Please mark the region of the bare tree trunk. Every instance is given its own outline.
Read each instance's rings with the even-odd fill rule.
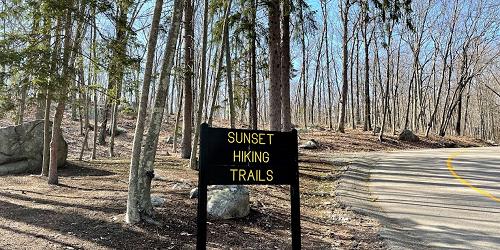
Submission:
[[[291,131],[292,127],[291,121],[290,98],[290,26],[290,0],[284,0],[283,5],[282,33],[281,58],[281,81],[282,85],[281,89],[282,121],[282,131]]]
[[[386,49],[387,53],[387,60],[386,81],[385,92],[384,96],[383,113],[382,123],[379,136],[378,138],[381,143],[383,140],[383,136],[386,123],[386,117],[388,112],[389,106],[389,92],[391,65],[391,51],[392,31],[394,23],[391,19],[390,23],[391,22],[388,26],[388,41]]]
[[[52,96],[50,90],[47,90],[46,95],[46,100],[44,116],[44,143],[43,156],[42,167],[42,171],[41,175],[44,176],[48,176],[49,165],[50,149],[50,126],[50,109]]]
[[[226,73],[227,85],[229,104],[230,127],[235,129],[235,111],[233,93],[232,69],[231,55],[230,50],[231,50],[229,38],[229,27],[225,29],[226,33],[224,37],[224,41],[226,50],[225,49],[226,65]]]
[[[40,89],[42,90],[38,90],[36,95],[37,103],[35,117],[36,120],[44,119],[44,114],[46,98],[46,90],[44,89]]]
[[[94,120],[93,139],[92,154],[91,159],[94,160],[96,159],[97,142],[98,132],[98,107],[97,92],[97,88],[94,87]],[[95,75],[94,78],[95,79],[96,79]]]
[[[48,184],[58,185],[57,160],[57,156],[58,146],[61,144],[60,139],[62,138],[62,134],[61,125],[64,113],[65,104],[65,100],[67,97],[67,85],[69,81],[69,65],[70,57],[72,49],[71,38],[71,33],[72,14],[73,10],[70,8],[73,4],[73,0],[70,0],[68,6],[69,6],[66,12],[65,25],[64,43],[64,48],[62,64],[62,75],[64,83],[60,91],[60,99],[58,104],[56,110],[53,120],[52,132],[52,136],[50,144],[50,158],[49,167]]]
[[[24,79],[20,81],[20,85],[19,96],[20,94],[19,100],[16,123],[18,125],[23,123],[24,121],[24,114],[26,105],[27,91],[27,83],[28,79]]]
[[[179,103],[179,99],[182,99],[182,91],[177,90],[181,88],[180,80],[180,76],[179,71],[175,69],[181,65],[181,61],[182,49],[181,51],[182,45],[181,37],[183,33],[179,31],[178,33],[176,53],[175,59],[174,72],[174,81],[173,79],[174,84],[172,86],[170,102],[170,114],[174,114],[174,105],[175,103]]]
[[[82,91],[85,93],[83,93],[84,99],[84,112],[83,112],[85,116],[84,121],[85,119],[83,127],[84,126],[85,127],[84,134],[84,139],[83,139],[80,153],[79,157],[79,161],[82,161],[84,152],[88,147],[89,124],[89,108],[88,87],[90,86],[82,86],[84,87]],[[79,63],[79,73],[80,77],[79,78],[81,82],[85,85],[84,82],[84,72],[83,63]],[[92,76],[90,74],[89,76],[89,83]],[[79,114],[82,115],[82,113],[80,110]]]
[[[394,136],[396,133],[396,125],[397,121],[396,118],[399,111],[396,110],[396,101],[398,97],[398,92],[399,76],[400,62],[401,42],[401,37],[398,44],[398,47],[396,67],[395,81],[393,81],[393,85],[394,89],[392,103],[392,131]],[[391,78],[394,79],[394,77]]]
[[[350,60],[349,70],[350,72],[350,77],[349,81],[350,85],[350,102],[351,110],[350,108],[351,118],[351,128],[354,130],[356,128],[355,119],[355,109],[354,92],[353,79],[354,79],[353,75],[354,55],[355,48],[354,43],[352,47],[351,45]],[[357,34],[356,31],[356,27],[354,27],[353,33],[353,37]]]
[[[466,97],[465,108],[464,120],[463,133],[466,133],[467,126],[468,120],[469,102],[470,96],[471,84],[469,84],[467,95]],[[500,98],[500,95],[499,96]],[[470,133],[469,134],[470,136]]]
[[[147,57],[142,90],[138,113],[137,118],[131,157],[128,191],[127,208],[125,221],[131,224],[135,224],[141,220],[140,214],[139,199],[140,192],[138,184],[139,180],[139,167],[142,143],[149,95],[150,86],[152,74],[152,70],[157,40],[161,13],[163,2],[163,0],[156,0],[150,34],[148,44]]]
[[[252,129],[256,130],[258,126],[257,107],[257,70],[256,47],[256,17],[256,13],[257,5],[256,0],[250,0],[251,6],[250,17],[251,23],[249,40],[250,44],[251,73],[250,92],[250,121]]]
[[[382,105],[383,107],[384,93],[383,86],[382,82],[381,63],[379,54],[378,43],[375,37],[375,44],[374,42],[375,47],[375,51],[374,66],[374,76],[373,80],[374,90],[374,120],[375,128],[373,131],[373,135],[380,132],[381,125],[379,117],[380,116],[379,111],[379,99],[382,99]],[[377,95],[377,89],[380,88],[379,93],[380,98]],[[376,83],[378,83],[378,87],[377,85]],[[375,27],[374,30],[375,32]],[[382,108],[381,106],[380,109]]]
[[[92,37],[91,58],[93,59],[92,63],[92,73],[93,71],[92,80],[93,84],[96,85],[97,83],[97,65],[96,61],[98,60],[97,55],[97,35],[96,16],[95,14],[96,8],[95,4],[92,8],[92,14],[91,12],[92,18]],[[93,86],[92,85],[94,100],[93,99],[94,111],[93,109],[94,116],[93,137],[92,150],[91,159],[94,160],[96,159],[97,142],[98,130],[98,105],[97,86]],[[89,88],[91,85],[89,83]],[[90,90],[88,94],[90,95]],[[91,70],[89,67],[89,71]]]
[[[232,0],[229,0],[226,6],[223,19],[224,20],[223,25],[223,29],[222,33],[220,51],[218,60],[214,86],[212,95],[212,99],[210,111],[208,121],[209,126],[212,126],[213,121],[214,113],[216,109],[217,98],[219,94],[220,79],[222,74],[223,66],[223,61],[226,48],[227,50],[226,37],[229,33],[228,31],[229,27],[229,20],[228,16],[231,8]]]
[[[225,42],[222,42],[219,56],[218,60],[218,64],[216,73],[214,86],[213,91],[211,106],[209,114],[208,121],[209,126],[212,126],[214,113],[216,108],[217,98],[219,94],[220,78],[221,78],[222,70],[225,45]],[[225,32],[223,32],[223,37],[225,36]],[[223,40],[225,39],[224,37]]]
[[[345,126],[346,114],[347,98],[348,90],[347,71],[347,67],[348,53],[347,49],[348,37],[347,38],[348,32],[348,14],[350,6],[350,0],[346,0],[344,8],[343,9],[341,5],[341,12],[343,25],[342,44],[342,85],[341,102],[341,106],[338,124],[337,130],[342,133],[346,132],[345,131],[344,126]]]
[[[456,120],[457,118],[455,129],[456,135],[460,136],[462,133],[461,127],[462,127],[461,123],[462,117],[462,95],[460,95],[458,101],[457,116]]]
[[[168,90],[168,86],[170,85],[170,81],[178,35],[180,28],[180,22],[182,14],[182,0],[175,0],[173,14],[165,48],[162,67],[153,110],[151,114],[151,118],[144,146],[142,160],[138,172],[139,179],[138,182],[140,197],[139,206],[142,213],[147,216],[151,216],[153,212],[153,208],[151,202],[151,182],[154,175],[154,164],[161,126],[162,124]]]
[[[280,85],[281,77],[281,68],[280,63],[281,59],[280,52],[280,0],[270,0],[268,4],[269,16],[269,78],[270,87],[269,85],[269,108],[270,130],[275,131],[281,131],[281,83]]]
[[[182,106],[183,98],[181,97],[183,90],[183,86],[181,85],[179,89],[180,94],[179,96],[180,98],[178,99],[179,101],[177,109],[176,119],[174,127],[173,144],[172,149],[173,147],[173,152],[176,153],[177,151],[178,130],[179,126],[180,116],[182,110]]]
[[[65,102],[61,100],[56,108],[55,115],[53,119],[54,120],[52,128],[52,136],[50,144],[50,157],[48,177],[48,184],[57,185],[58,183],[58,175],[57,170],[58,172],[57,153],[58,147],[61,143],[60,139],[62,135],[61,126],[62,121],[64,112]]]
[[[314,115],[315,105],[315,101],[316,87],[319,76],[318,77],[321,64],[322,47],[323,45],[324,40],[324,36],[320,36],[320,42],[317,55],[315,72],[314,77],[312,91],[311,103],[310,120],[310,121],[313,126],[315,122]],[[326,26],[323,27],[323,32],[321,33],[325,33],[326,27]]]
[[[91,61],[92,69],[89,65],[89,72],[92,71],[92,76],[89,75],[89,82],[87,92],[88,97],[90,103],[90,94],[91,96],[90,90],[92,87],[94,94],[93,92],[94,98],[93,102],[94,108],[93,113],[94,113],[93,136],[92,150],[91,159],[94,160],[96,159],[96,153],[98,130],[98,109],[97,104],[98,106],[97,93],[97,86],[92,86],[97,84],[97,65],[96,61],[98,60],[97,55],[97,31],[95,11],[96,11],[96,6],[94,5],[91,10],[92,20],[92,24],[91,28],[92,30],[91,37],[92,41],[91,48]],[[89,125],[88,123],[86,129],[88,129]],[[87,120],[88,118],[88,112],[87,114]],[[88,131],[86,134],[88,135]]]
[[[306,65],[307,67],[306,60],[306,55],[305,34],[305,30],[303,10],[303,6],[302,2],[299,2],[299,15],[301,27],[301,32],[300,37],[301,41],[302,61],[301,76],[303,88],[303,116],[304,128],[307,128],[307,85],[306,76],[307,72]]]
[[[50,88],[53,83],[54,82],[50,82],[50,84],[47,88],[45,97],[46,97],[45,103],[44,120],[44,145],[43,152],[42,171],[41,176],[48,176],[49,169],[50,155],[50,141],[51,137],[50,128],[50,111],[52,99],[52,91]],[[62,30],[61,17],[59,17],[56,23],[55,40],[55,45],[51,55],[51,64],[50,69],[52,73],[57,75],[57,70],[58,54],[60,53],[61,45],[60,37]]]
[[[359,62],[360,44],[359,31],[357,31],[356,36],[356,83],[356,125],[360,125],[361,121],[360,106],[360,97],[359,78],[360,73],[359,68]]]
[[[121,4],[119,16],[117,22],[116,29],[116,43],[114,47],[113,56],[114,64],[109,73],[113,75],[109,77],[115,88],[113,94],[112,114],[110,128],[110,138],[108,152],[110,157],[114,157],[114,141],[115,139],[119,113],[118,112],[118,108],[120,104],[121,95],[122,89],[122,84],[124,75],[128,38],[128,33],[126,29],[127,25],[127,15],[130,4],[127,0]]]
[[[362,36],[363,34],[364,50],[365,71],[364,78],[364,99],[365,103],[364,116],[364,124],[363,131],[372,130],[371,120],[371,116],[370,111],[371,109],[370,104],[370,100],[369,67],[369,46],[372,39],[368,40],[367,35],[368,37],[367,30],[369,19],[367,10],[368,6],[368,2],[367,0],[363,2],[362,10],[363,20]]]
[[[198,170],[199,168],[197,160],[197,154],[200,132],[200,127],[202,120],[203,107],[205,98],[206,80],[207,49],[208,25],[208,14],[209,4],[208,0],[204,0],[203,30],[201,56],[201,67],[200,88],[200,92],[198,100],[198,105],[196,118],[194,140],[193,142],[190,160],[190,168],[194,170]],[[229,39],[226,33],[226,40],[227,52],[226,56],[229,56]],[[234,112],[231,116],[232,123],[234,121]],[[230,75],[230,71],[229,69],[228,75]],[[229,92],[230,96],[233,94]]]
[[[427,123],[426,136],[427,138],[429,135],[430,129],[432,128],[433,124],[435,121],[435,117],[437,113],[439,102],[441,95],[442,88],[445,80],[445,75],[447,67],[447,60],[450,53],[451,48],[455,29],[457,14],[458,6],[456,0],[454,8],[454,14],[451,28],[450,29],[450,34],[446,47],[445,53],[443,59],[443,67],[441,77],[440,87],[439,88],[438,93],[430,119],[428,125]],[[451,66],[449,69],[451,73]]]
[[[110,139],[109,143],[108,152],[109,157],[113,157],[115,156],[114,151],[114,142],[116,130],[118,113],[118,99],[117,101],[116,99],[112,105],[111,120],[110,129]]]
[[[193,4],[192,0],[186,0],[184,8],[184,81],[184,98],[183,121],[183,129],[182,146],[181,157],[185,159],[189,159],[191,154],[192,132],[193,104],[192,79],[194,63],[193,58],[193,41],[194,33],[192,20],[193,12]]]
[[[330,129],[333,129],[332,112],[333,105],[332,100],[332,92],[330,74],[330,62],[328,36],[328,19],[327,4],[326,0],[322,0],[324,1],[321,1],[323,16],[323,24],[325,28],[325,32],[324,34],[325,38],[326,58],[326,74],[327,80],[328,102],[328,125]]]

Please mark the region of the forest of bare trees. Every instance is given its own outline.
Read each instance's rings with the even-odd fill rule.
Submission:
[[[114,156],[115,134],[122,114],[132,114],[136,120],[133,144],[130,154],[129,192],[126,221],[133,223],[152,215],[150,191],[160,131],[166,117],[175,117],[175,122],[167,125],[173,128],[173,152],[179,151],[182,158],[190,159],[190,167],[196,170],[200,123],[204,122],[232,127],[289,131],[293,128],[324,127],[334,133],[347,133],[354,129],[373,131],[382,142],[387,134],[397,134],[406,129],[423,136],[469,136],[486,140],[500,141],[500,2],[492,0],[449,1],[439,0],[387,1],[365,0],[311,1],[271,0],[263,1],[203,0],[120,0],[16,1],[0,0],[0,114],[20,125],[31,110],[37,119],[45,119],[43,175],[48,176],[48,183],[57,184],[56,149],[64,118],[79,121],[82,141],[80,159],[88,153],[96,159],[96,144],[107,145],[109,158]],[[48,133],[50,120],[53,124],[52,134]]]

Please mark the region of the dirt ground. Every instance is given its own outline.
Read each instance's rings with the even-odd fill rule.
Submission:
[[[156,176],[153,182],[153,196],[163,198],[167,201],[161,206],[155,208],[157,221],[162,222],[161,226],[142,224],[131,226],[124,223],[127,194],[128,171],[134,124],[132,119],[123,119],[120,124],[128,132],[117,137],[116,158],[107,158],[107,146],[98,146],[98,160],[88,160],[91,150],[86,150],[83,162],[77,160],[83,138],[79,134],[79,123],[68,119],[64,123],[64,135],[69,144],[70,154],[67,167],[60,170],[60,186],[47,186],[46,179],[36,175],[0,176],[0,249],[194,249],[196,242],[196,199],[189,199],[189,192],[197,184],[197,172],[186,168],[187,162],[171,151],[172,145],[165,139],[172,135],[173,117],[169,117],[161,135],[155,169]],[[320,143],[320,148],[312,151],[300,151],[300,175],[302,243],[303,249],[375,249],[384,248],[383,240],[378,235],[379,225],[377,221],[351,211],[336,201],[334,193],[338,181],[349,162],[334,161],[327,154],[335,152],[372,151],[451,146],[482,146],[482,142],[466,138],[448,138],[446,144],[439,138],[424,139],[418,143],[402,143],[393,135],[380,144],[376,136],[360,130],[348,130],[345,135],[321,129],[306,130],[299,130],[300,143],[313,138]],[[289,188],[285,186],[250,186],[251,212],[247,218],[223,221],[208,220],[208,247],[215,249],[289,249],[291,245]],[[4,120],[1,125],[8,124]]]

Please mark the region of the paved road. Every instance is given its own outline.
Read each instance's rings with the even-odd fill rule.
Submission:
[[[377,162],[371,170],[369,188],[372,198],[371,203],[383,211],[383,222],[386,226],[381,235],[389,239],[390,248],[403,248],[420,249],[424,248],[451,249],[500,249],[500,147],[489,148],[475,148],[411,151],[388,153],[377,155]]]

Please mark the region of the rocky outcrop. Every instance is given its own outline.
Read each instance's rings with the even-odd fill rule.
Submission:
[[[414,142],[418,142],[419,141],[419,137],[412,132],[411,130],[405,129],[399,135],[398,139],[402,141]]]
[[[21,125],[0,128],[0,175],[39,172],[41,168],[43,156],[43,120],[36,120],[21,124]],[[61,139],[62,144],[58,146],[58,158],[57,160],[59,168],[65,165],[68,152],[68,146],[63,137]]]

